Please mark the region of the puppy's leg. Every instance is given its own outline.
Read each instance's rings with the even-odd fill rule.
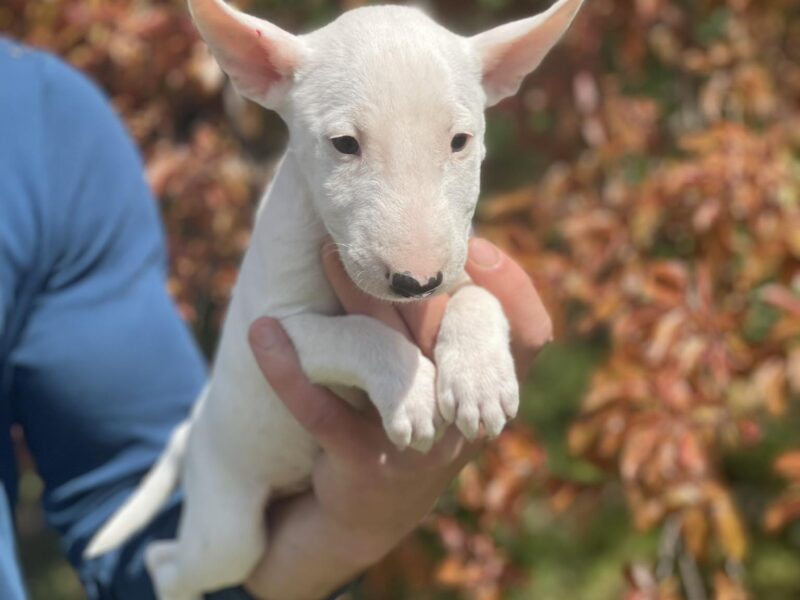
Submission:
[[[455,422],[462,433],[469,439],[477,436],[481,422],[489,436],[498,436],[508,420],[516,415],[519,402],[519,391],[510,344],[509,325],[499,302],[485,289],[469,284],[458,290],[449,301],[439,332],[434,353],[437,370],[437,395],[440,412],[446,421]]]
[[[230,467],[225,467],[208,460],[202,460],[189,467],[186,479],[186,499],[176,540],[151,544],[147,549],[146,561],[161,600],[199,600],[204,593],[240,584],[247,578],[266,548],[266,532],[263,514],[268,498],[268,491],[244,483],[230,472]]]
[[[147,548],[145,554],[145,561],[159,599],[164,600],[200,600],[200,594],[185,591],[181,581],[177,554],[178,544],[174,541],[160,541],[150,544]]]
[[[438,426],[442,423],[436,406],[435,391],[435,370],[433,364],[421,354],[418,348],[399,333],[372,319],[356,315],[329,317],[317,315],[298,315],[284,319],[282,323],[294,343],[304,370],[314,382],[325,385],[342,385],[360,388],[367,393],[381,415],[386,432],[393,443],[402,448],[408,446],[424,452],[432,447]]]

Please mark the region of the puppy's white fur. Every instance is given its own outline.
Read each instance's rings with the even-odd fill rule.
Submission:
[[[161,600],[198,600],[203,592],[241,583],[264,551],[263,509],[271,496],[306,486],[319,448],[282,405],[261,375],[247,342],[248,326],[264,314],[281,319],[310,378],[320,384],[360,388],[379,410],[388,436],[397,446],[428,450],[442,424],[453,421],[466,436],[475,437],[481,424],[494,436],[517,411],[518,389],[509,348],[509,328],[497,299],[466,281],[464,267],[470,223],[478,197],[480,164],[484,156],[484,108],[517,91],[524,76],[535,68],[569,25],[583,0],[559,0],[548,12],[467,38],[450,33],[416,9],[393,6],[362,8],[347,12],[329,26],[297,38],[267,22],[238,12],[218,0],[189,0],[195,23],[240,93],[280,113],[290,127],[290,146],[259,209],[251,245],[246,253],[226,319],[212,377],[189,422],[176,431],[165,453],[134,495],[100,531],[86,552],[94,557],[118,545],[151,519],[180,481],[187,496],[177,540],[152,544],[146,557]],[[441,271],[444,289],[452,293],[434,352],[438,370],[411,342],[378,322],[359,316],[336,316],[342,310],[323,273],[318,251],[327,235],[336,241],[346,271],[363,291],[383,299],[401,301],[390,289],[388,273],[408,273],[422,282]],[[331,138],[353,136],[361,146],[359,155],[337,153]],[[461,132],[469,135],[465,149],[454,153],[450,141]]]

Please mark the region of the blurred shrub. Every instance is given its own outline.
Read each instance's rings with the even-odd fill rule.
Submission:
[[[531,519],[579,522],[593,563],[629,524],[600,510],[615,489],[623,490],[634,530],[661,532],[658,547],[630,542],[638,559],[591,600],[619,592],[628,600],[701,599],[735,600],[753,593],[769,598],[798,597],[799,587],[769,588],[770,574],[748,578],[749,547],[771,533],[776,544],[798,551],[795,521],[800,515],[800,420],[792,401],[800,395],[800,6],[793,0],[589,0],[568,36],[519,94],[491,112],[484,186],[501,194],[482,203],[479,215],[482,232],[512,252],[535,278],[555,316],[560,338],[570,344],[544,353],[539,383],[528,388],[528,397],[538,397],[537,384],[547,391],[540,404],[574,394],[593,370],[579,413],[556,417],[539,420],[536,406],[525,409],[548,450],[522,422],[488,448],[480,463],[466,468],[439,514],[368,577],[363,592],[369,598],[527,598],[538,590],[529,575],[535,538],[549,535],[543,527],[531,534]],[[276,118],[234,97],[194,32],[181,0],[47,1],[7,0],[0,8],[0,31],[56,52],[94,78],[108,92],[144,153],[151,182],[165,216],[172,258],[171,290],[207,351],[211,351],[242,251],[246,247],[254,204],[286,135]],[[544,9],[546,0],[430,1],[431,10],[458,32],[469,33]],[[244,5],[290,29],[307,31],[362,1],[261,1]],[[558,455],[566,443],[574,458]],[[541,517],[542,497],[551,511]],[[556,543],[537,552],[557,552]]]
[[[572,105],[558,117],[579,130],[584,143],[575,161],[550,165],[539,184],[484,205],[485,231],[518,254],[548,293],[563,335],[583,335],[599,329],[606,334],[610,357],[594,374],[580,412],[567,435],[571,450],[620,480],[637,529],[666,526],[659,569],[631,571],[628,598],[703,598],[707,587],[721,600],[747,597],[743,566],[750,537],[741,504],[730,484],[738,475],[725,472],[725,456],[761,445],[771,420],[792,418],[790,400],[800,395],[800,19],[795,2],[671,2],[651,0],[632,3],[592,3],[571,37],[579,61],[592,34],[581,29],[616,32],[618,36],[589,50],[596,61],[583,63],[572,80]],[[775,459],[775,469],[791,486],[770,503],[763,517],[766,529],[777,533],[800,515],[798,484],[800,452],[788,449]]]

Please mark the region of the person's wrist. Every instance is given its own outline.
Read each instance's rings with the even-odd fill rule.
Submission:
[[[260,566],[249,577],[243,587],[254,598],[260,600],[270,600],[322,598],[339,587],[356,578],[364,571],[384,557],[401,538],[396,532],[382,531],[370,531],[365,528],[358,528],[338,521],[322,509],[313,494],[305,494],[281,501],[270,509],[269,528],[273,533],[267,552]],[[289,555],[291,562],[307,565],[311,572],[320,573],[319,566],[328,573],[315,582],[313,577],[302,583],[284,581],[283,573],[275,571],[274,562],[277,557],[279,563],[285,562]]]
[[[339,541],[335,546],[339,554],[338,559],[346,564],[355,572],[364,571],[381,560],[407,535],[408,531],[402,531],[392,528],[375,528],[353,527],[340,522],[331,516],[321,514],[321,526],[325,529],[325,538]]]

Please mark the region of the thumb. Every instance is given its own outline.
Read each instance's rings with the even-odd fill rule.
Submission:
[[[526,271],[508,255],[487,240],[476,238],[470,241],[469,254],[466,270],[474,283],[485,288],[499,300],[508,319],[512,335],[512,344],[519,372],[526,372],[533,358],[541,347],[553,339],[552,321],[533,283]]]

